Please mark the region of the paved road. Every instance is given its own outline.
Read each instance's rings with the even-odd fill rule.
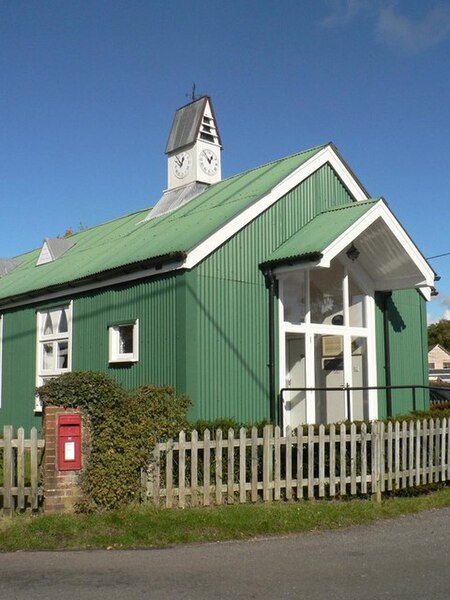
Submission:
[[[391,521],[379,522],[370,526],[242,542],[233,542],[136,551],[109,551],[6,553],[0,555],[0,600],[69,600],[204,599],[245,599],[372,600],[388,599],[403,600],[450,600],[450,509],[441,509]]]

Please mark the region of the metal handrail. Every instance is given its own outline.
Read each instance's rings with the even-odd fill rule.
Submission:
[[[351,403],[351,391],[378,390],[383,390],[387,391],[401,389],[412,389],[413,411],[416,411],[416,389],[426,389],[430,390],[430,386],[420,385],[400,385],[378,386],[352,386],[346,385],[335,387],[303,387],[297,388],[291,387],[285,388],[281,388],[279,392],[279,416],[280,426],[283,427],[283,413],[284,403],[283,394],[288,391],[290,392],[327,391],[345,391],[347,407],[347,415],[350,415]],[[390,394],[386,399],[387,405],[387,416],[392,417],[392,407]]]

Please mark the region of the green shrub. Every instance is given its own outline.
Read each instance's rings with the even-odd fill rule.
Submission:
[[[141,492],[141,470],[148,465],[151,451],[158,440],[176,435],[181,429],[186,427],[186,413],[191,401],[186,396],[177,396],[172,388],[168,386],[159,388],[151,385],[147,385],[129,393],[105,374],[89,372],[72,372],[50,381],[37,390],[45,404],[61,406],[67,408],[78,407],[90,417],[92,445],[81,480],[82,498],[77,508],[81,511],[118,508],[139,499]]]
[[[71,372],[50,380],[44,385],[36,390],[45,404],[67,408],[77,407],[89,413],[94,429],[106,410],[116,408],[122,403],[122,399],[127,393],[117,382],[105,374],[96,372]]]

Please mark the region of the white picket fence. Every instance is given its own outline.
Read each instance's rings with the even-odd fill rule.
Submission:
[[[152,461],[143,477],[148,502],[168,507],[203,506],[251,502],[371,494],[380,499],[383,492],[450,480],[450,419],[431,419],[405,422],[360,424],[300,427],[294,431],[287,428],[284,436],[279,427],[265,426],[261,438],[255,427],[249,432],[242,427],[237,437],[231,428],[225,437],[221,430],[216,430],[214,438],[207,429],[201,439],[196,431],[180,433],[177,441],[171,439],[156,445]]]

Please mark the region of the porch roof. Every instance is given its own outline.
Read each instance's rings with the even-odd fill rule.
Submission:
[[[371,199],[322,212],[291,237],[260,265],[260,269],[278,269],[305,262],[313,262],[315,267],[329,267],[332,259],[340,255],[344,261],[351,261],[345,254],[353,243],[357,247],[358,255],[354,267],[364,273],[372,281],[373,289],[381,291],[417,287],[428,299],[435,279],[435,273],[388,207],[383,199]]]
[[[261,264],[261,268],[270,267],[277,267],[283,265],[290,265],[301,262],[309,262],[321,259],[324,251],[335,239],[346,231],[356,221],[379,201],[379,198],[353,203],[322,212],[310,221],[301,229],[295,233],[274,252]]]

